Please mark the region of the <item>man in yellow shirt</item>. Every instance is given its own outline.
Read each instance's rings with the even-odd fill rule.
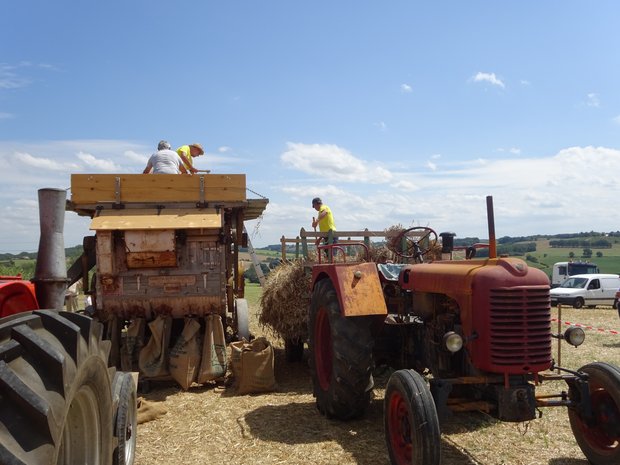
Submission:
[[[180,147],[176,150],[179,156],[183,162],[187,171],[192,174],[196,173],[198,170],[193,167],[193,158],[204,154],[204,151],[200,143],[192,143],[194,144],[184,145]]]
[[[334,218],[330,208],[326,205],[323,204],[320,198],[317,197],[312,200],[312,204],[313,208],[319,212],[317,219],[313,218],[312,226],[315,230],[318,225],[320,232],[327,232],[331,231],[335,232],[336,228]],[[324,238],[324,242],[327,243],[328,238]],[[334,244],[336,241],[334,237]],[[319,242],[317,239],[317,244]]]

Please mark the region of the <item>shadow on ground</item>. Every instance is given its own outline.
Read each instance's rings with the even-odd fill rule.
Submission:
[[[240,426],[244,435],[258,438],[264,441],[278,442],[289,445],[297,445],[330,441],[335,441],[361,465],[375,465],[390,464],[384,437],[383,424],[383,409],[382,400],[373,400],[364,419],[346,422],[329,420],[318,413],[314,402],[262,406],[246,414]],[[441,440],[443,465],[473,465],[477,464],[467,454],[445,440]]]

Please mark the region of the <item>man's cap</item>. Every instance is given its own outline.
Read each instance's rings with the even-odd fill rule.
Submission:
[[[171,146],[169,142],[165,140],[161,140],[158,144],[158,150],[171,149]]]
[[[194,143],[193,144],[189,144],[190,147],[193,147],[199,150],[200,154],[200,155],[204,154],[204,150],[200,143]]]
[[[321,198],[317,197],[316,197],[312,199],[312,205],[314,206],[316,204],[322,204],[322,202]]]

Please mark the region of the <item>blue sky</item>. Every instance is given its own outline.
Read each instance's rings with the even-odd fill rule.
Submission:
[[[312,224],[311,198],[318,195],[333,209],[338,229],[384,229],[395,224],[428,226],[463,236],[486,237],[485,196],[494,196],[497,236],[619,230],[617,213],[620,167],[620,3],[615,1],[471,2],[369,1],[210,1],[110,0],[103,2],[20,0],[0,17],[0,253],[37,250],[38,234],[37,188],[47,187],[69,188],[70,173],[140,173],[160,138],[175,146],[200,141],[208,153],[197,160],[197,167],[219,173],[246,173],[248,187],[271,200],[258,229],[249,224],[256,247],[276,243],[281,236],[293,237]],[[88,231],[88,220],[67,212],[65,245],[77,245]]]

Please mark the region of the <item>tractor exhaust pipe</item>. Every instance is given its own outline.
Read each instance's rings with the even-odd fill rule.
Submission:
[[[63,310],[67,283],[66,261],[63,234],[66,197],[66,191],[62,189],[45,188],[38,190],[40,226],[40,239],[34,277],[32,281],[35,285],[36,296],[39,304],[39,308]]]
[[[496,240],[495,233],[494,217],[493,204],[493,200],[492,196],[486,196],[487,210],[488,227],[489,237],[489,258],[497,258]]]

